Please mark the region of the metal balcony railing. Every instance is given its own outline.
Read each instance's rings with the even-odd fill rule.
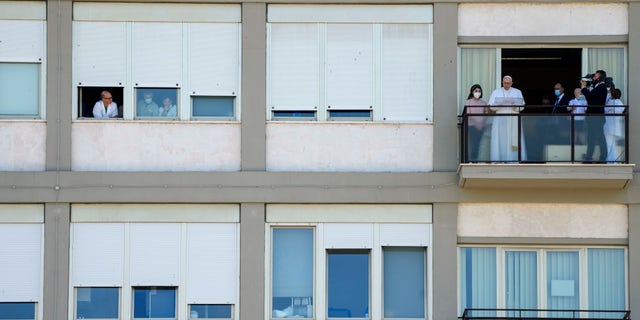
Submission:
[[[578,319],[601,320],[621,319],[626,320],[630,320],[630,311],[626,310],[569,310],[547,309],[500,309],[478,308],[466,308],[459,320],[501,320],[505,319],[510,320],[533,320],[537,319],[552,320],[565,320]]]
[[[589,113],[584,114],[560,113],[551,113],[553,106],[474,106],[465,108],[463,113],[459,118],[461,163],[600,163],[619,164],[628,163],[628,151],[629,145],[628,106],[588,106]]]

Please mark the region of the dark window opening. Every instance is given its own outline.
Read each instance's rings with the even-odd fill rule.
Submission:
[[[116,118],[123,118],[123,99],[124,87],[78,87],[78,118],[93,118],[93,110],[95,103],[101,100],[101,92],[105,90],[110,92],[112,94],[113,100],[118,106],[118,115]]]

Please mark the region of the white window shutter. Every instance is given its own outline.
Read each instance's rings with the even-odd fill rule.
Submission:
[[[40,59],[44,60],[44,21],[16,20],[0,20],[0,39],[3,39],[0,43],[0,60],[9,61],[21,61],[34,62]]]
[[[315,110],[319,103],[319,55],[318,24],[271,24],[269,53],[270,65],[269,75],[270,95],[270,109],[281,110]]]
[[[430,224],[380,224],[380,244],[383,246],[404,246],[425,247],[430,246],[431,233],[430,233]]]
[[[203,223],[199,224],[188,224],[187,229],[187,264],[186,297],[188,304],[236,304],[238,277],[237,252],[237,225],[232,223],[225,224],[221,223]]]
[[[40,301],[42,289],[41,284],[42,264],[41,260],[42,234],[42,224],[0,224],[0,302],[9,302]]]
[[[328,24],[327,29],[326,66],[327,96],[327,105],[334,109],[349,109],[353,108],[362,109],[369,109],[373,104],[374,70],[373,37],[373,24]]]
[[[382,28],[382,46],[381,61],[382,78],[381,82],[383,119],[389,121],[424,121],[428,118],[431,96],[429,88],[432,84],[427,80],[431,70],[429,39],[429,24],[384,24]]]
[[[73,223],[72,228],[73,235],[72,250],[72,284],[75,286],[122,286],[123,282],[124,258],[124,224],[120,223]]]
[[[350,249],[373,248],[373,224],[345,223],[346,224],[331,223],[327,223],[324,228],[324,237],[325,249]]]
[[[213,24],[191,23],[189,27],[189,59],[187,60],[190,80],[189,88],[189,94],[217,94],[234,95],[238,94],[239,52],[239,23],[217,23]]]
[[[181,225],[173,223],[134,223],[130,225],[130,263],[131,279],[130,281],[132,286],[176,286],[179,284],[181,253],[180,254],[181,234]]]
[[[121,86],[125,83],[126,55],[126,34],[124,22],[74,22],[75,35],[74,52],[74,64],[76,75],[76,81],[84,86],[99,85]]]
[[[133,73],[134,85],[141,86],[174,86],[181,84],[182,56],[182,24],[178,23],[157,23],[133,22],[133,42],[132,47],[133,55]]]

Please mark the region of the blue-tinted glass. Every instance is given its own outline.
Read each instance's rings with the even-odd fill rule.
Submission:
[[[330,110],[329,113],[330,118],[363,118],[370,119],[371,117],[371,111],[369,110]]]
[[[460,248],[460,307],[461,305],[460,315],[468,308],[480,308],[493,309],[497,308],[497,277],[496,248]],[[495,311],[468,311],[468,316],[485,317],[491,317],[496,315]]]
[[[532,251],[508,251],[505,255],[505,291],[506,308],[511,309],[538,309],[537,288],[538,281],[537,274],[537,253]],[[507,316],[513,316],[536,317],[538,312],[532,311],[523,313],[515,312],[509,312]]]
[[[27,63],[0,63],[0,115],[5,116],[37,116],[38,112],[40,87],[39,82],[40,65]]]
[[[308,118],[314,119],[315,117],[316,112],[314,111],[273,111],[273,118],[299,118],[310,119]]]
[[[118,319],[119,303],[119,288],[77,288],[77,302],[76,306],[77,312],[76,318],[97,319]]]
[[[232,306],[230,305],[199,304],[197,305],[190,305],[190,319],[200,318],[211,319],[228,319],[232,318]]]
[[[580,309],[580,300],[579,255],[578,251],[570,252],[551,251],[547,253],[547,308],[558,310],[575,310]],[[573,317],[572,312],[549,312],[547,316],[559,318]]]
[[[272,318],[283,318],[287,317],[308,318],[313,317],[313,228],[274,228],[273,233],[273,249],[272,314]]]
[[[425,265],[424,248],[384,248],[384,318],[424,318],[425,310]]]
[[[192,117],[217,117],[234,118],[234,101],[235,97],[210,97],[201,96],[197,97],[195,95],[192,99],[193,106],[192,107]]]
[[[157,287],[152,287],[150,288],[133,288],[134,294],[133,300],[134,302],[134,318],[175,318],[176,300],[176,292],[175,288]]]
[[[0,304],[0,319],[35,319],[35,303],[12,303],[4,302]]]
[[[592,248],[588,250],[588,274],[589,296],[588,298],[589,304],[588,308],[592,310],[625,310],[626,293],[625,268],[626,265],[624,249]],[[589,318],[622,318],[622,313],[614,312],[604,313],[589,313]]]
[[[172,88],[136,88],[136,117],[176,117],[178,112],[178,89]]]
[[[328,316],[332,318],[369,318],[369,251],[350,251],[342,252],[338,251],[328,252]]]

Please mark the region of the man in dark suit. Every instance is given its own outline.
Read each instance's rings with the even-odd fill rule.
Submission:
[[[602,162],[606,161],[607,151],[603,128],[605,122],[604,113],[604,108],[607,98],[607,89],[605,84],[606,76],[606,72],[602,70],[597,70],[592,79],[592,87],[587,87],[587,81],[581,80],[581,92],[585,97],[588,104],[586,112],[587,115],[585,120],[587,135],[587,150],[582,159],[586,162],[593,162],[593,154],[597,144],[600,152],[598,161]]]
[[[550,103],[552,105],[543,110],[547,113],[551,113],[551,115],[543,117],[544,123],[541,129],[546,138],[544,142],[547,145],[570,145],[570,130],[571,132],[570,116],[567,107],[572,98],[572,97],[564,92],[564,85],[559,82],[554,85],[554,90],[555,100]]]
[[[569,103],[573,98],[572,96],[565,94],[564,84],[559,82],[554,85],[554,92],[556,99],[551,113],[568,113],[567,107]]]

